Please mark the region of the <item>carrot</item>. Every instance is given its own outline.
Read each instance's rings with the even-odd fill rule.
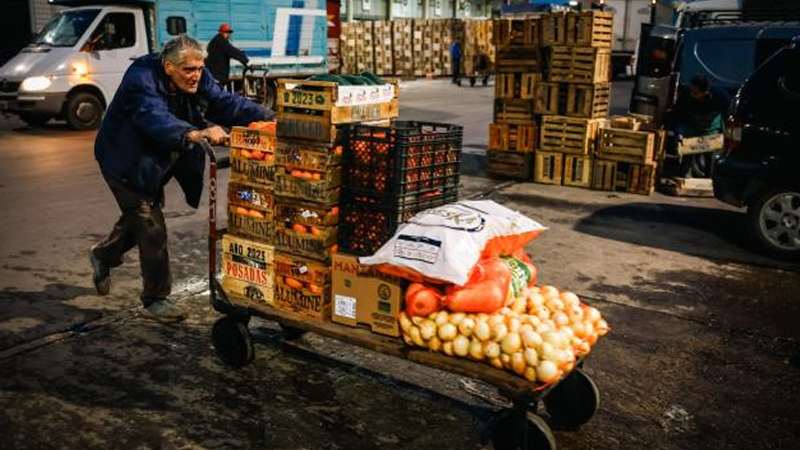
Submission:
[[[291,176],[296,177],[302,178],[303,176],[303,171],[295,169],[292,169],[290,173]]]
[[[264,158],[264,152],[263,152],[259,150],[253,150],[251,153],[251,154],[254,159],[261,160]]]
[[[298,223],[294,223],[292,227],[292,230],[297,233],[304,234],[308,232],[308,228],[303,225]]]
[[[241,207],[237,207],[236,210],[236,212],[238,215],[247,216],[249,215],[249,211],[247,208]]]
[[[312,235],[318,237],[322,236],[322,232],[319,228],[315,227],[310,227],[310,231]]]
[[[243,149],[242,148],[239,152],[239,153],[242,158],[251,159],[253,158],[253,156],[251,152],[247,150]]]
[[[308,287],[308,289],[312,294],[319,295],[322,293],[322,288],[314,284],[309,284]]]
[[[262,212],[255,210],[250,209],[248,213],[248,216],[252,218],[257,219],[264,220],[265,216]]]
[[[312,179],[316,181],[317,181],[321,180],[321,174],[319,173],[313,173],[312,175]]]
[[[285,284],[293,288],[298,289],[302,289],[303,287],[303,283],[295,279],[288,277],[284,277],[284,280]]]

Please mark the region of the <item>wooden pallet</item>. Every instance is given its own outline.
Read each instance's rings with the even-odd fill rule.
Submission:
[[[568,186],[580,187],[587,188],[591,186],[592,182],[592,157],[587,155],[576,155],[564,154],[564,166],[563,185]]]
[[[521,72],[542,72],[543,68],[542,58],[540,49],[536,48],[501,48],[496,51],[495,66],[496,73]]]
[[[598,143],[598,156],[607,160],[611,160],[639,164],[646,164],[654,161],[656,156],[655,149],[655,137],[654,133],[643,131],[635,131],[611,128],[601,128],[599,132]]]
[[[611,58],[610,50],[590,47],[578,47],[556,46],[551,49],[548,73],[548,81],[555,81],[577,83],[594,83],[609,82],[609,78]]]
[[[518,73],[499,73],[496,75],[495,88],[495,99],[519,99],[526,100],[534,98],[534,89],[537,84],[541,82],[541,73]]]
[[[495,19],[492,28],[492,42],[497,48],[520,47],[538,47],[539,45],[541,30],[541,20],[537,18],[528,18],[526,19]]]
[[[524,153],[505,151],[487,150],[487,175],[499,178],[507,178],[523,180],[530,180],[533,163],[533,153]]]
[[[669,195],[685,197],[703,197],[714,198],[712,180],[708,178],[689,178],[673,177],[663,180],[660,190]]]
[[[394,75],[394,64],[392,44],[392,29],[391,22],[375,22],[373,30],[374,37],[375,67],[375,73],[380,76]]]
[[[657,171],[657,167],[654,163],[644,164],[636,164],[624,162],[614,161],[596,158],[593,166],[592,183],[592,188],[600,190],[625,192],[643,195],[650,195],[654,191]]]
[[[489,150],[528,152],[535,150],[536,146],[537,129],[535,125],[514,125],[491,123],[489,131]]]
[[[544,46],[549,46],[562,45],[566,44],[566,13],[557,12],[543,16],[541,22],[541,44]]]
[[[589,155],[594,153],[596,134],[599,127],[604,123],[604,119],[583,119],[560,116],[544,116],[541,127],[540,144],[539,148],[546,151],[552,151],[583,155]]]
[[[613,116],[609,119],[610,121],[610,128],[630,130],[631,131],[640,131],[642,125],[642,121],[638,117],[632,116]]]
[[[535,123],[536,119],[533,107],[533,101],[529,100],[509,100],[499,99],[495,100],[494,119],[494,123],[522,125],[530,125]]]
[[[610,49],[612,45],[613,33],[613,13],[602,11],[588,11],[584,12],[571,12],[566,15],[566,45],[605,48]]]
[[[392,45],[393,43],[392,53],[394,69],[394,75],[399,76],[408,76],[413,75],[413,52],[412,47],[413,21],[409,19],[400,19],[391,22],[392,32]]]
[[[544,184],[562,185],[563,173],[564,154],[556,152],[546,152],[538,150],[535,153],[534,176],[534,182]]]
[[[356,69],[357,73],[368,71],[374,72],[375,68],[373,30],[373,22],[369,21],[361,22],[354,26],[354,34],[356,38]]]
[[[572,117],[591,118],[605,118],[608,114],[610,103],[610,83],[597,83],[595,84],[567,84],[567,90],[566,109],[565,114]]]
[[[563,89],[563,85],[559,83],[545,82],[540,82],[535,84],[534,89],[534,111],[536,114],[549,115],[558,115],[563,113],[565,109],[566,103],[565,89]]]

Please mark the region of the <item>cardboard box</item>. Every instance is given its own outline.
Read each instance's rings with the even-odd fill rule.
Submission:
[[[400,329],[397,319],[401,307],[403,291],[399,281],[372,271],[366,266],[361,265],[356,256],[337,253],[332,257],[333,277],[332,289],[333,303],[332,322],[355,327],[361,325],[369,327],[373,332],[394,337],[400,337]]]

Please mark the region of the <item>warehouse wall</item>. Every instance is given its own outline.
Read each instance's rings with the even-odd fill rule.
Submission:
[[[31,24],[33,32],[37,32],[42,29],[59,10],[64,8],[61,7],[50,5],[47,0],[29,0],[29,4],[31,13]]]

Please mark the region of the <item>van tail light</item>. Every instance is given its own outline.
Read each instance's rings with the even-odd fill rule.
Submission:
[[[742,138],[742,131],[743,125],[741,120],[731,115],[726,122],[724,133],[724,148],[726,156],[729,155],[740,146]]]

